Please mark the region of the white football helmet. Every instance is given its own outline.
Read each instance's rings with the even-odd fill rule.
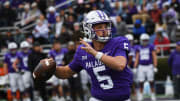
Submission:
[[[17,49],[18,48],[16,43],[15,42],[11,42],[8,44],[8,48],[9,50],[13,49]]]
[[[21,48],[30,48],[30,44],[26,41],[22,41],[24,42],[21,42],[20,47]]]
[[[109,17],[108,17],[106,13],[100,10],[92,10],[94,11],[90,11],[86,16],[83,22],[83,28],[85,35],[86,36],[90,39],[93,39],[100,42],[106,42],[112,37],[111,32],[111,21]],[[102,37],[97,36],[95,30],[93,29],[93,25],[98,24],[100,23],[106,23],[108,24],[108,28],[105,30],[108,30],[108,36]]]
[[[147,45],[149,42],[150,36],[148,34],[144,33],[142,35],[141,33],[140,39],[140,43],[143,45]]]
[[[130,41],[135,39],[134,38],[132,34],[128,34],[124,36]]]

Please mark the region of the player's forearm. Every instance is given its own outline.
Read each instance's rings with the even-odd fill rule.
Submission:
[[[102,62],[110,68],[116,70],[121,71],[126,67],[126,63],[127,61],[125,57],[121,56],[114,57],[105,55],[103,55],[101,59]]]
[[[12,64],[14,65],[12,65],[15,70],[17,70],[18,69],[17,64],[18,64],[18,60],[17,60]]]
[[[4,63],[3,65],[5,73],[8,73],[8,68],[7,64]]]
[[[139,52],[138,54],[137,52],[136,57],[134,65],[134,68],[137,68],[139,61]]]
[[[128,65],[129,67],[132,63],[132,58],[134,57],[130,56],[129,55]]]
[[[156,68],[157,66],[157,56],[155,51],[154,50],[152,54],[153,56],[153,64]]]
[[[56,67],[55,76],[62,79],[66,79],[71,77],[71,76],[75,74],[68,66],[59,66],[61,67]]]
[[[125,67],[127,62],[126,58],[122,56],[118,56],[114,57],[103,54],[103,55],[100,60],[106,65],[110,68],[115,70],[122,71]],[[95,58],[98,52],[94,50],[92,53],[92,54]]]
[[[134,68],[137,68],[138,62],[138,60],[136,60],[134,64]]]

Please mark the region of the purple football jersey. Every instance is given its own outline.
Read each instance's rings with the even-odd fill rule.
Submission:
[[[60,66],[62,65],[62,61],[64,57],[64,56],[68,51],[68,49],[66,48],[60,48],[62,49],[58,52],[52,49],[49,53],[49,57],[51,57],[55,60],[57,65]]]
[[[179,63],[180,59],[180,52],[175,49],[171,54],[168,60],[168,63],[171,68],[172,66],[172,74],[175,75],[180,75],[180,61]]]
[[[154,64],[153,63],[152,55],[152,51],[156,50],[155,49],[155,46],[153,45],[149,45],[145,46],[141,46],[136,50],[138,51],[140,56],[139,57],[139,64],[144,65]]]
[[[14,73],[15,71],[12,66],[13,62],[17,59],[18,53],[17,51],[16,54],[12,54],[9,52],[8,51],[5,55],[4,59],[4,63],[6,63],[8,67],[8,73]]]
[[[28,56],[31,52],[32,51],[28,51],[28,53],[20,52],[18,54],[18,59],[20,63],[20,69],[23,70],[29,70],[28,65]]]
[[[131,56],[132,56],[132,63],[130,65],[131,68],[133,68],[136,57],[136,52],[139,46],[140,45],[133,45],[132,47],[131,45],[130,51],[128,55]]]
[[[132,75],[131,71],[127,68],[127,65],[123,71],[117,71],[112,69],[107,66],[102,62],[101,61],[96,59],[95,57],[80,48],[84,45],[80,45],[77,50],[73,60],[69,65],[69,66],[72,70],[76,72],[80,72],[83,68],[84,69],[87,71],[91,78],[91,92],[92,96],[98,99],[105,101],[118,101],[123,100],[129,98],[130,92],[130,88],[132,81]],[[116,56],[123,56],[126,58],[127,58],[128,50],[130,49],[129,42],[125,37],[117,37],[108,41],[103,49],[101,50],[100,51],[107,55],[115,57]],[[93,47],[92,43],[90,43],[92,46]]]

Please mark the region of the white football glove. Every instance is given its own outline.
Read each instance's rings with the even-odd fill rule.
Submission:
[[[156,67],[154,67],[154,72],[157,73],[158,72],[158,68]]]
[[[137,68],[133,68],[132,71],[135,75],[137,72]]]

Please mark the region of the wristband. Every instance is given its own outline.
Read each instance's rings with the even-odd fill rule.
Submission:
[[[103,54],[102,52],[97,52],[96,56],[94,57],[99,60],[102,58]]]

